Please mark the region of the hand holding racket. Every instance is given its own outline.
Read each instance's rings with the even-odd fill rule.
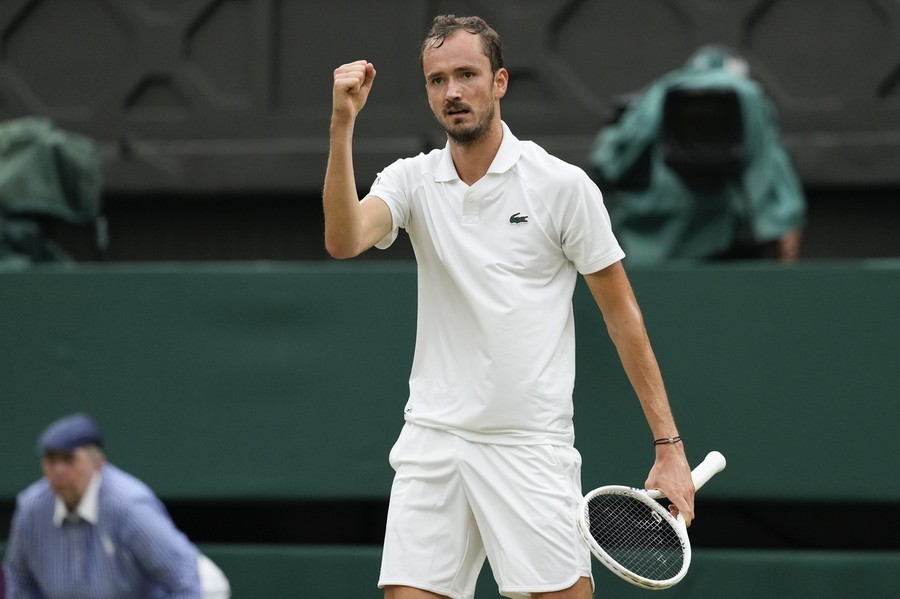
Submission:
[[[639,489],[616,485],[598,487],[586,495],[579,506],[577,521],[582,537],[594,556],[611,571],[628,582],[647,589],[663,589],[671,587],[682,579],[688,570],[691,559],[691,548],[683,516],[674,517],[658,500],[664,497],[660,491]],[[699,490],[712,476],[724,469],[726,462],[721,452],[713,451],[691,472],[695,490]]]

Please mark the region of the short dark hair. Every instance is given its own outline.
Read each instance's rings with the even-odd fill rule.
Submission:
[[[423,62],[425,51],[431,48],[440,47],[446,39],[458,31],[462,31],[479,36],[481,40],[484,53],[489,60],[492,72],[496,73],[503,66],[502,41],[499,34],[483,19],[477,16],[459,17],[452,15],[440,15],[434,18],[430,29],[421,46],[420,62]]]

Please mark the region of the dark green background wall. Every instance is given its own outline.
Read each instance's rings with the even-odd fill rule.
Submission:
[[[111,459],[144,477],[161,495],[169,497],[384,497],[391,479],[385,456],[402,422],[415,322],[415,267],[402,263],[113,267],[38,270],[0,275],[0,353],[2,357],[0,443],[0,497],[8,498],[39,474],[33,448],[36,434],[52,418],[77,408],[92,412],[106,429]],[[894,261],[781,268],[763,265],[634,269],[631,273],[692,459],[697,462],[709,449],[719,449],[729,458],[729,469],[703,493],[714,497],[869,499],[900,501],[900,480],[884,473],[897,471],[900,439],[895,430],[900,381],[898,368],[900,265]],[[579,347],[576,398],[577,444],[585,456],[585,485],[611,481],[640,484],[652,459],[647,428],[587,291],[581,284],[575,297]]]

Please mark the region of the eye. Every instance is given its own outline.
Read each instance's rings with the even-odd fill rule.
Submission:
[[[443,83],[443,77],[435,77],[430,80],[430,85],[435,86],[439,85]]]

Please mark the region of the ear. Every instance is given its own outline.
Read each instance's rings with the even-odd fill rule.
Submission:
[[[507,89],[509,75],[507,70],[501,67],[495,74],[494,79],[494,94],[496,99],[499,99],[505,96]]]

